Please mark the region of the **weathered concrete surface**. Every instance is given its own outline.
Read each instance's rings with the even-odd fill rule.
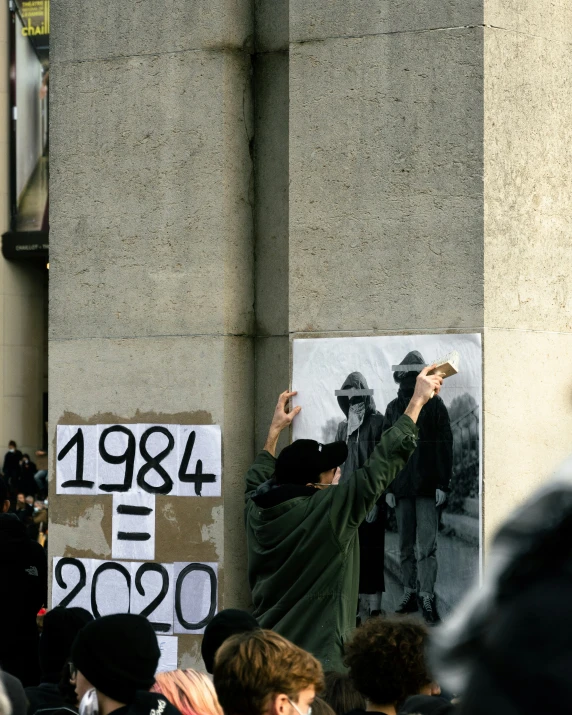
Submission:
[[[539,486],[572,448],[572,299],[569,279],[572,269],[570,246],[572,204],[568,188],[572,164],[570,129],[572,121],[572,92],[569,81],[572,65],[572,47],[561,40],[569,39],[570,23],[565,21],[571,10],[568,3],[503,2],[487,2],[487,21],[510,29],[485,29],[485,120],[484,135],[485,249],[484,278],[485,298],[484,379],[485,405],[485,533],[490,538],[506,514]]]
[[[255,47],[257,53],[267,52],[279,50],[288,50],[290,34],[289,16],[291,0],[254,0],[255,16]]]
[[[308,42],[292,46],[290,56],[290,331],[389,330],[468,327],[482,324],[483,199],[482,176],[482,67],[483,57],[482,28]]]
[[[541,37],[561,42],[570,42],[572,38],[572,7],[567,0],[550,0],[550,2],[538,2],[534,0],[484,0],[484,18],[485,24],[494,28],[500,28],[527,35]],[[539,65],[537,71],[541,70]]]
[[[572,371],[567,366],[572,365],[572,336],[569,332],[533,331],[484,328],[484,463],[485,485],[484,498],[485,534],[489,541],[507,514],[544,482],[572,450]]]
[[[123,3],[83,3],[80,12],[66,0],[56,0],[52,4],[50,48],[52,62],[83,60],[177,52],[199,49],[240,49],[252,45],[253,19],[250,0],[195,0],[191,2],[178,0],[140,0]]]
[[[52,242],[51,278],[59,287],[52,292],[50,330],[52,337],[117,337],[252,332],[252,251],[251,166],[248,143],[252,133],[248,55],[222,52],[194,52],[87,63],[56,63],[52,83],[52,101],[60,119],[52,123],[51,143],[57,148],[51,171],[54,190],[51,208],[56,220],[56,240]]]
[[[572,304],[570,236],[572,232],[572,202],[569,189],[569,180],[572,173],[572,154],[570,128],[572,121],[572,88],[570,84],[570,71],[572,67],[572,45],[502,30],[487,29],[485,39],[485,317],[486,326],[570,332],[572,328]]]
[[[331,0],[315,0],[311,3],[304,0],[290,0],[290,39],[294,42],[328,38],[397,33],[482,25],[483,21],[483,0],[347,0],[343,2],[331,2]]]

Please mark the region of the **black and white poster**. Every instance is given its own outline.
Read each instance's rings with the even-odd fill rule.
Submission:
[[[405,606],[405,612],[418,612],[429,619],[434,608],[436,619],[446,617],[479,575],[480,567],[481,499],[482,351],[480,334],[445,334],[294,340],[292,389],[299,391],[294,403],[303,407],[293,424],[293,439],[308,438],[324,443],[342,439],[348,444],[349,456],[342,468],[341,480],[347,479],[366,462],[383,432],[391,427],[407,407],[419,370],[452,354],[458,363],[458,373],[445,379],[440,396],[436,396],[421,410],[418,445],[409,462],[375,506],[360,529],[360,616],[366,616],[382,609],[390,613]]]

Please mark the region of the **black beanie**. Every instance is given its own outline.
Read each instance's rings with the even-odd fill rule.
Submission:
[[[155,674],[160,656],[160,651],[156,635],[148,620],[140,615],[128,614],[116,614],[102,617],[86,625],[79,633],[72,647],[72,663],[93,686],[97,690],[120,703],[129,704],[134,700],[138,690],[149,690],[155,682]]]
[[[236,609],[225,609],[216,614],[206,627],[201,647],[202,656],[208,673],[213,674],[215,654],[226,639],[233,635],[258,630],[260,627],[255,618],[248,612]]]
[[[40,681],[58,683],[61,677],[61,672],[65,664],[69,660],[72,645],[80,629],[93,620],[93,616],[85,609],[76,607],[64,608],[58,607],[47,612],[44,617],[42,633],[39,642],[39,658],[42,677]]]

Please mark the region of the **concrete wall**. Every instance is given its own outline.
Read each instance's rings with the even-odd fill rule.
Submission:
[[[572,295],[570,291],[572,210],[569,182],[572,169],[570,130],[572,119],[572,91],[569,80],[572,69],[572,10],[567,2],[540,4],[527,0],[486,2],[485,59],[484,71],[485,121],[484,130],[485,256],[485,331],[484,350],[486,417],[485,422],[486,525],[489,536],[509,509],[524,498],[550,474],[572,447]]]
[[[164,499],[157,525],[156,560],[218,561],[222,573],[220,606],[247,601],[240,482],[252,455],[254,386],[253,349],[253,262],[252,165],[249,148],[253,130],[250,84],[252,25],[250,2],[199,2],[147,0],[134,5],[90,3],[79,16],[74,2],[63,0],[53,6],[51,58],[51,164],[50,398],[50,436],[55,438],[55,424],[68,422],[163,422],[214,423],[222,426],[224,483],[222,499]],[[109,498],[68,497],[56,499],[51,491],[50,555],[110,556],[111,512]],[[199,638],[186,636],[179,639],[180,663],[184,666],[200,665]]]

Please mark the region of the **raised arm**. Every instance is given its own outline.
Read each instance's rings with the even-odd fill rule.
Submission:
[[[272,477],[275,469],[275,456],[278,439],[282,430],[289,426],[296,415],[301,411],[301,407],[290,409],[289,401],[292,396],[297,395],[296,391],[285,391],[279,396],[263,451],[259,453],[254,462],[246,474],[245,481],[245,489],[247,494],[254,490],[263,483]]]
[[[427,366],[418,376],[414,393],[404,414],[396,422],[392,428],[383,433],[379,442],[367,462],[344,483],[336,487],[333,494],[330,515],[332,526],[340,541],[345,541],[363,521],[368,513],[384,491],[403,468],[417,445],[416,439],[418,431],[416,423],[422,408],[434,395],[439,393],[443,379],[437,375],[426,375],[435,366]]]

